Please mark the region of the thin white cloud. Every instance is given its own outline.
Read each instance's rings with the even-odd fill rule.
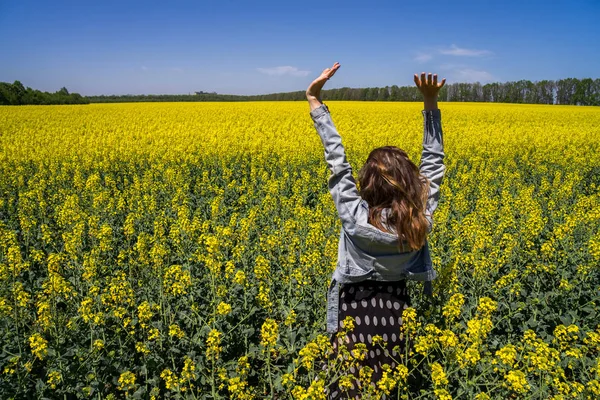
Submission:
[[[414,60],[421,63],[426,62],[432,59],[433,57],[433,55],[429,53],[424,53],[420,52],[415,56]]]
[[[480,70],[464,69],[457,71],[460,76],[464,77],[465,82],[471,81],[469,82],[489,82],[494,80],[494,76],[490,73],[486,71]]]
[[[178,73],[182,73],[183,71],[183,69],[179,67],[175,67],[171,68],[172,71]]]
[[[279,67],[263,68],[257,68],[258,71],[267,75],[274,76],[282,76],[287,75],[297,77],[305,77],[311,72],[306,70],[301,70],[296,67],[290,66],[277,66]]]
[[[454,71],[455,80],[459,82],[471,83],[476,82],[485,83],[490,82],[494,80],[494,78],[492,74],[486,71],[482,70],[476,70],[467,68],[465,69],[461,69]]]
[[[141,68],[143,71],[147,71],[148,69],[149,68],[145,66],[141,66]]]
[[[441,74],[437,74],[441,77],[446,77],[448,81],[464,83],[475,83],[473,82],[487,83],[492,82],[497,79],[489,72],[484,70],[476,69],[464,64],[443,64],[439,66],[439,70],[444,72]]]
[[[439,53],[445,55],[460,56],[477,57],[494,54],[490,51],[486,50],[480,50],[461,48],[453,44],[448,48],[439,50]]]

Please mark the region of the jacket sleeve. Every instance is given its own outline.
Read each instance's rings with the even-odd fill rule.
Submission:
[[[354,232],[357,216],[360,211],[362,198],[360,196],[353,176],[351,167],[347,160],[341,137],[335,127],[328,109],[326,105],[322,104],[321,106],[311,111],[310,114],[323,145],[325,158],[328,168],[331,174],[328,180],[328,187],[342,223],[344,229],[350,233]]]
[[[420,169],[421,174],[429,180],[429,193],[426,208],[426,217],[429,222],[429,232],[433,227],[433,220],[432,215],[437,207],[440,195],[440,186],[443,180],[446,167],[443,162],[444,156],[441,120],[441,110],[432,110],[422,111],[424,119],[424,127],[423,146]]]

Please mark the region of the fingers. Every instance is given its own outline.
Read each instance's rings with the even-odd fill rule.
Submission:
[[[414,81],[417,87],[421,88],[422,87],[427,87],[440,88],[444,86],[446,79],[442,79],[441,83],[438,83],[438,75],[436,74],[422,72],[420,75],[420,79],[418,74],[414,74]]]
[[[325,68],[321,74],[320,78],[323,78],[328,79],[332,77],[339,68],[340,66],[339,62],[337,62],[330,68]]]
[[[421,83],[419,79],[417,74],[414,74],[414,81],[417,87],[420,87],[421,85]]]
[[[339,62],[335,62],[333,66],[329,71],[328,76],[330,79],[340,67],[340,66]]]

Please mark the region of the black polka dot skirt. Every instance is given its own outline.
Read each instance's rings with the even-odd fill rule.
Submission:
[[[358,343],[365,343],[367,350],[367,357],[362,360],[357,368],[351,368],[350,372],[358,379],[360,369],[364,366],[369,366],[373,371],[371,384],[375,384],[382,376],[382,366],[386,364],[394,368],[405,348],[405,342],[400,333],[400,327],[402,323],[402,311],[410,306],[410,299],[408,294],[405,280],[388,282],[366,280],[362,282],[342,285],[340,289],[339,308],[339,318],[338,322],[343,329],[343,320],[349,316],[353,318],[355,327],[345,338],[338,339],[337,334],[333,334],[331,338],[333,347],[337,350],[338,346],[345,344],[350,351]],[[342,393],[335,384],[329,387],[329,395],[330,399],[355,398],[360,398],[359,391],[357,387]],[[373,343],[373,337],[377,335],[381,336],[384,343],[380,344]]]

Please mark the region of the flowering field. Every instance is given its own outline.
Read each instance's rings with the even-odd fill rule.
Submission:
[[[421,296],[422,284],[410,283],[414,306],[405,311],[402,335],[413,342],[412,354],[398,355],[399,366],[386,369],[377,386],[366,385],[370,371],[363,369],[359,383],[347,374],[366,353],[360,347],[335,359],[325,330],[325,294],[336,260],[340,225],[327,188],[328,173],[321,144],[304,103],[166,103],[71,106],[0,107],[0,398],[151,398],[236,399],[269,398],[320,399],[328,384],[338,379],[341,388],[359,385],[366,400],[391,393],[394,398],[446,399],[567,398],[600,398],[600,108],[441,103],[447,168],[430,244],[438,276],[431,299]],[[356,173],[373,147],[391,145],[402,147],[418,163],[422,138],[420,103],[330,102],[330,108]],[[341,335],[351,334],[352,322],[347,320]]]

